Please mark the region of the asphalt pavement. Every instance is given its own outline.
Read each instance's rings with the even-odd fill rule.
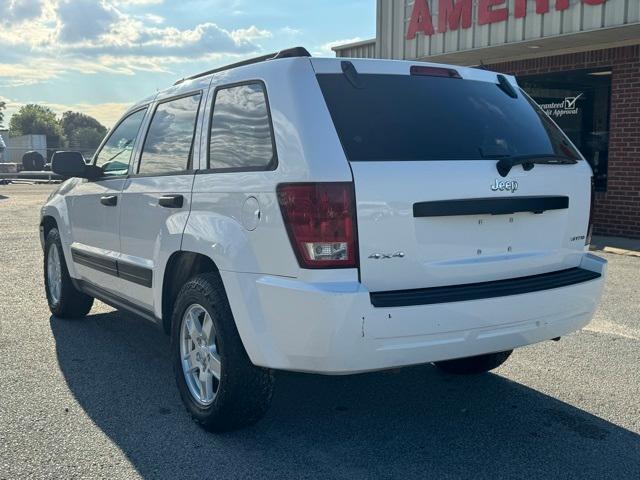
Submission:
[[[220,435],[206,433],[191,421],[179,399],[170,365],[167,336],[150,323],[116,311],[98,302],[85,320],[62,320],[50,317],[43,292],[42,253],[38,238],[38,211],[53,186],[0,185],[0,479],[29,478],[169,478],[174,479],[297,478],[321,479],[436,478],[520,478],[639,479],[640,471],[640,258],[603,253],[610,263],[605,297],[594,321],[584,330],[561,339],[517,350],[506,364],[493,373],[471,377],[447,376],[428,366],[346,377],[332,377],[279,373],[272,407],[264,421],[242,431]]]

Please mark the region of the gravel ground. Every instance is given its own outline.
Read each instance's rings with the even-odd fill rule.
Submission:
[[[331,377],[278,373],[273,407],[261,423],[243,431],[221,435],[207,434],[191,422],[179,399],[168,359],[168,340],[155,326],[97,303],[89,318],[75,321],[50,318],[42,287],[42,255],[37,232],[38,211],[51,186],[0,186],[0,428],[0,478],[339,478],[616,478],[640,479],[640,258],[603,254],[610,262],[605,298],[591,326],[562,340],[520,349],[496,373],[472,377],[450,377],[428,366],[349,377]]]

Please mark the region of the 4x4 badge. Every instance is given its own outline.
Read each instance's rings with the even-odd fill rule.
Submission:
[[[405,257],[405,253],[400,251],[392,254],[391,253],[387,254],[383,253],[375,253],[372,254],[367,258],[372,259],[377,259],[375,260],[384,259],[399,258],[403,258]]]
[[[514,180],[512,181],[501,181],[496,179],[491,187],[491,191],[509,191],[513,194],[518,188],[518,182]]]

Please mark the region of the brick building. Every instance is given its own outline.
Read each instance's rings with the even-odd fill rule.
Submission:
[[[553,118],[577,146],[593,168],[596,187],[595,230],[600,234],[640,238],[640,1],[612,0],[377,0],[376,38],[334,48],[338,57],[405,59],[477,66],[516,75],[520,84]]]

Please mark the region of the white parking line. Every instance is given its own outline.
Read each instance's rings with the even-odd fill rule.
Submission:
[[[640,340],[640,331],[618,324],[604,320],[595,320],[583,329],[586,331],[615,335],[635,340]]]

